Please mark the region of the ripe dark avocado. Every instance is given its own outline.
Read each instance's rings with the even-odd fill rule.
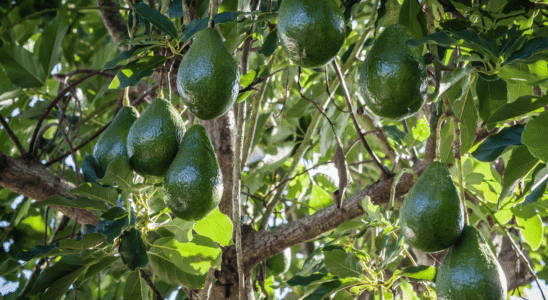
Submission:
[[[176,109],[167,101],[163,99],[157,99],[145,109],[140,117],[134,122],[129,131],[127,142],[127,151],[131,167],[140,175],[163,176],[166,172],[177,152],[185,131],[184,125],[182,120]]]
[[[177,78],[177,87],[183,101],[194,115],[200,119],[207,120],[218,118],[227,112],[234,103],[237,98],[239,90],[240,72],[238,65],[226,48],[223,43],[220,35],[215,29],[207,27],[199,32],[189,50],[184,56],[179,67]]]
[[[94,148],[93,155],[98,161],[102,168],[106,170],[109,163],[115,159],[126,159],[128,158],[126,146],[127,138],[130,128],[134,122],[138,119],[139,115],[138,111],[133,107],[126,106],[121,108],[110,125],[102,134],[97,141]]]
[[[284,0],[281,5],[278,14],[278,35],[285,52],[292,61],[299,66],[305,68],[314,68],[323,66],[331,61],[338,54],[344,43],[346,34],[344,17],[335,1],[331,0]]]
[[[367,105],[372,112],[384,118],[394,120],[402,120],[415,114],[424,104],[427,87],[427,73],[420,54],[414,47],[405,44],[406,40],[413,38],[403,26],[396,24],[388,27],[377,37],[362,66],[359,82],[362,95]]]
[[[436,252],[448,248],[456,242],[461,234],[464,226],[464,209],[455,185],[445,164],[438,162],[432,162],[421,175],[407,194],[400,210],[400,214],[401,228],[407,242],[412,246],[423,252]]]
[[[205,128],[200,125],[193,125],[186,133],[182,141],[181,146],[175,158],[169,168],[165,177],[165,182],[164,186],[165,192],[164,202],[176,217],[189,221],[200,220],[204,218],[212,212],[219,204],[223,191],[223,185],[222,174],[209,136]]]
[[[135,228],[131,228],[120,240],[119,253],[121,257],[123,262],[127,265],[130,270],[133,271],[137,268],[144,268],[149,264],[149,259],[147,254],[146,247],[141,237],[141,233],[137,230]]]
[[[267,259],[266,264],[266,265],[272,274],[276,276],[280,274],[284,273],[288,271],[291,264],[292,253],[290,248],[286,248],[283,252],[279,253],[276,255]]]
[[[438,271],[436,278],[436,293],[439,300],[466,300],[470,299],[485,300],[503,300],[507,299],[507,281],[504,273],[494,254],[492,252],[481,233],[475,228],[470,226],[466,226],[463,231],[462,235],[455,245],[449,250],[445,258]]]

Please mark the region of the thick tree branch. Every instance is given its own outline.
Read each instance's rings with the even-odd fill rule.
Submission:
[[[15,159],[0,151],[0,186],[11,191],[37,201],[43,201],[54,195],[59,195],[65,197],[71,197],[69,191],[76,187],[73,183],[52,174],[42,165],[36,162],[23,159],[24,158]],[[78,222],[83,225],[88,224],[97,225],[99,219],[89,210],[78,209]],[[50,207],[61,212],[68,217],[72,219],[76,219],[76,212],[74,208],[62,206],[52,205]]]
[[[100,10],[100,15],[106,28],[110,35],[113,39],[115,43],[119,45],[123,41],[129,38],[127,23],[126,22],[118,10]],[[119,7],[115,0],[96,0],[97,7],[103,6],[107,6],[115,8]],[[119,50],[121,51],[125,50],[125,46],[118,46]]]

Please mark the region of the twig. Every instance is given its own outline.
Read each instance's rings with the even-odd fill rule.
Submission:
[[[326,86],[326,92],[331,102],[340,112],[344,113],[348,113],[351,111],[345,111],[340,108],[339,107],[335,102],[333,97],[331,97],[331,93],[329,87],[329,79],[327,69],[327,64],[324,69],[324,70],[326,81],[325,80]]]
[[[162,295],[158,289],[155,283],[153,282],[152,281],[150,277],[143,269],[139,268],[139,273],[140,271],[141,278],[143,278],[152,290],[156,296],[157,298],[155,299],[160,300],[164,300],[163,296]]]
[[[347,88],[344,77],[336,61],[337,60],[333,60],[332,64],[335,70],[342,88],[349,111],[350,109],[350,114],[355,128],[357,133],[365,148],[368,152],[375,163],[378,166],[382,173],[384,178],[389,178],[395,175],[385,167],[369,145],[362,133],[354,113],[352,108],[351,97]]]
[[[52,75],[52,78],[56,81],[60,83],[65,83],[66,78],[70,78],[76,75],[83,74],[90,74],[99,75],[108,78],[113,78],[117,75],[107,72],[103,72],[96,70],[92,69],[88,69],[82,68],[84,69],[78,69],[70,72],[66,74],[58,74]],[[114,68],[110,70],[118,70],[122,68],[124,66],[117,66]]]
[[[412,149],[412,153],[414,162],[418,162],[419,160],[417,151],[415,146],[413,146]],[[405,119],[401,121],[404,129],[404,132],[408,134],[410,131],[407,123],[407,119]]]
[[[6,132],[8,136],[12,141],[15,145],[21,156],[25,156],[27,153],[17,137],[10,127],[6,120],[0,112],[0,122]]]
[[[20,213],[22,208],[27,201],[29,201],[29,198],[25,197],[24,197],[20,204],[18,205],[13,213],[8,227],[4,229],[1,236],[0,237],[0,244],[3,244],[7,238],[7,237],[15,225],[15,222]]]
[[[135,106],[139,104],[145,97],[150,95],[151,94],[160,87],[160,83],[157,83],[144,92],[140,94],[141,95],[131,102],[130,106]],[[171,82],[175,81],[177,77],[176,76],[172,78],[171,78],[169,83],[166,84],[171,84]]]
[[[50,208],[49,205],[46,209],[44,219],[45,230],[43,240],[43,246],[46,246],[47,241],[48,223],[48,217]]]
[[[252,90],[254,90],[254,86],[265,81],[269,78],[281,71],[287,70],[287,68],[282,68],[268,75],[259,77],[256,81],[251,84],[247,87],[243,89],[239,90],[239,94]],[[273,61],[271,58],[268,65],[271,66]]]

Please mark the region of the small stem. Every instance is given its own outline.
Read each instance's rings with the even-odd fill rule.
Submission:
[[[213,21],[214,17],[214,14],[215,0],[210,0],[209,9],[210,9],[209,20],[208,27],[213,27],[214,25]]]
[[[446,115],[444,113],[438,120],[438,122],[436,128],[436,133],[437,137],[435,151],[435,156],[434,161],[440,161],[440,157],[441,139],[441,129],[443,125],[443,121],[446,119]]]
[[[123,102],[123,106],[130,106],[129,97],[129,87],[126,87],[125,89]]]
[[[21,156],[25,156],[27,153],[17,137],[10,127],[6,120],[0,112],[0,122],[6,132],[8,136],[12,141],[15,145]]]
[[[459,193],[461,200],[462,205],[464,209],[465,224],[469,224],[469,217],[467,213],[466,205],[465,200],[465,194],[463,178],[463,172],[461,155],[460,151],[461,147],[461,139],[460,122],[453,114],[450,118],[452,122],[453,126],[453,151],[454,157],[456,161],[456,169],[458,177],[459,183]]]
[[[392,211],[395,200],[396,188],[398,183],[402,176],[406,173],[411,173],[414,177],[414,178],[416,182],[418,176],[416,172],[411,168],[404,168],[396,175],[392,183],[389,203],[387,207],[387,219],[389,218],[388,213],[391,209]]]
[[[24,205],[29,199],[26,196],[17,207],[12,216],[8,227],[4,229],[3,233],[0,237],[0,244],[4,243],[8,235],[15,225],[14,224],[21,211],[21,210]]]
[[[378,157],[374,152],[368,143],[365,139],[364,135],[362,134],[361,130],[357,121],[352,107],[351,98],[348,89],[346,85],[345,79],[336,61],[337,60],[333,60],[332,64],[335,70],[345,97],[346,103],[350,112],[351,117],[355,128],[358,135],[365,148],[368,152],[375,163],[380,169],[383,174],[383,178],[389,178],[393,176],[393,173],[386,168],[382,163]]]

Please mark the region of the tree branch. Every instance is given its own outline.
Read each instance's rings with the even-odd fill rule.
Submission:
[[[15,159],[0,151],[0,186],[13,192],[38,201],[43,201],[54,195],[58,195],[64,197],[71,197],[70,190],[77,187],[69,181],[58,177],[52,174],[42,165],[34,161],[28,160],[21,158]],[[78,221],[81,225],[90,224],[97,225],[99,219],[89,210],[79,209],[78,216]],[[49,207],[61,212],[68,217],[72,219],[76,219],[76,212],[74,208],[55,205]]]
[[[17,137],[10,127],[9,125],[1,113],[0,114],[0,122],[9,137],[15,145],[19,152],[20,152],[21,156],[25,156],[27,153]]]
[[[100,10],[99,12],[105,26],[110,35],[114,41],[118,45],[123,41],[129,39],[128,28],[126,22],[118,10]],[[118,8],[118,3],[114,0],[96,0],[97,7],[105,6],[109,7]],[[118,50],[123,51],[125,47],[120,45]]]

